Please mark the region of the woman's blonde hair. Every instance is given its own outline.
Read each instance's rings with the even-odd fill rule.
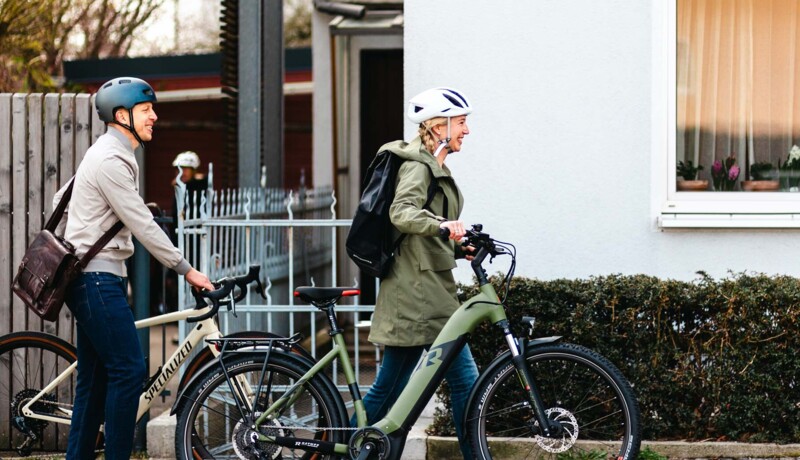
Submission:
[[[432,132],[433,127],[446,124],[448,119],[445,117],[435,117],[428,120],[423,121],[419,126],[418,132],[423,144],[428,152],[434,153],[438,145],[438,142]]]

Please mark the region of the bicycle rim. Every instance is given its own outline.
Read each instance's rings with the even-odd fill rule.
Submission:
[[[27,456],[33,453],[62,453],[66,451],[69,425],[55,422],[22,417],[22,407],[76,360],[76,355],[73,347],[57,337],[42,333],[30,332],[8,334],[0,338],[0,409],[0,452],[15,452],[19,455]],[[32,406],[33,411],[68,420],[71,414],[75,385],[75,373],[72,376]],[[37,440],[33,440],[22,431],[20,426],[35,434]]]
[[[556,438],[543,437],[511,362],[497,368],[495,374],[486,380],[476,394],[479,400],[468,419],[468,427],[473,438],[473,448],[480,459],[592,458],[633,459],[639,454],[640,430],[638,406],[630,386],[616,367],[598,354],[579,346],[565,344],[536,348],[528,352],[527,361],[542,398],[549,418],[558,421],[564,431]]]
[[[246,459],[266,458],[271,459],[331,458],[325,456],[263,442],[253,443],[247,440],[253,435],[250,410],[243,415],[235,401],[243,401],[239,394],[239,385],[234,384],[233,389],[220,369],[197,381],[187,393],[190,400],[180,413],[176,435],[181,441],[177,447],[179,455],[184,452],[191,453],[185,458]],[[344,442],[346,431],[328,429],[347,426],[339,408],[344,404],[337,403],[330,387],[313,379],[294,395],[293,403],[274,418],[267,419],[258,432],[267,435],[320,440],[332,442]],[[261,391],[255,411],[260,412],[284,395],[307,370],[288,360],[272,357],[266,371],[262,376],[263,357],[244,356],[225,362],[232,382],[246,381],[248,386],[255,391],[261,382]],[[252,406],[251,400],[246,406]]]

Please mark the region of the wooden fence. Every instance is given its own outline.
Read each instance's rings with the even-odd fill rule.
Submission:
[[[93,96],[86,94],[4,94],[0,95],[0,334],[22,330],[40,330],[55,333],[66,340],[73,341],[73,319],[65,307],[57,323],[44,322],[28,311],[11,290],[11,282],[29,241],[42,227],[52,211],[52,199],[56,191],[71,178],[87,149],[105,130],[105,125],[99,119],[93,107]]]

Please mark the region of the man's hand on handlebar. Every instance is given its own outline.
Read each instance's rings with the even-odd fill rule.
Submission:
[[[440,230],[442,229],[447,229],[449,232],[448,239],[459,241],[467,234],[462,221],[457,220],[455,221],[447,221],[443,222],[439,225],[440,233],[445,233]]]
[[[206,275],[193,268],[185,275],[186,281],[193,286],[199,289],[205,289],[212,292],[215,288]]]

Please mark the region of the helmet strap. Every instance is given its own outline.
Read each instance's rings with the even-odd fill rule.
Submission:
[[[133,134],[134,137],[142,148],[144,151],[145,147],[143,142],[134,128],[133,115],[133,111],[131,107],[128,111],[130,122],[129,120],[129,125],[124,124],[119,122],[115,119],[112,123],[116,124],[126,129]]]
[[[439,145],[434,153],[434,156],[437,156],[440,151],[445,147],[447,148],[447,154],[452,153],[452,149],[450,145],[451,137],[451,127],[450,123],[451,121],[451,117],[447,117],[447,134],[445,139],[439,139],[437,135],[433,132],[432,128],[428,128],[429,132],[436,138]]]

